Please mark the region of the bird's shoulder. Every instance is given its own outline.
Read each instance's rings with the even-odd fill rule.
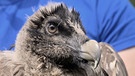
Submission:
[[[100,43],[98,44],[100,44],[100,48],[102,53],[101,52],[101,56],[100,63],[102,64],[100,64],[103,69],[104,69],[107,74],[109,74],[109,76],[128,76],[127,73],[124,63],[120,56],[119,56],[117,52],[115,52],[115,51],[109,44],[102,42]]]
[[[6,50],[8,51],[0,51],[0,76],[12,76],[10,75],[18,76],[22,76],[22,74],[24,67],[22,64],[23,63],[19,63],[14,60],[14,51],[10,51]],[[18,70],[19,69],[21,70]]]

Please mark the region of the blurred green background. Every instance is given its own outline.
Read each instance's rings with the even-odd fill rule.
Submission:
[[[130,0],[133,5],[135,6],[135,0]]]

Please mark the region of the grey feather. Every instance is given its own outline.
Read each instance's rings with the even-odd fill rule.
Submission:
[[[96,43],[92,43],[90,39],[86,36],[86,33],[82,25],[81,21],[79,17],[79,13],[77,12],[73,9],[68,9],[66,5],[63,3],[58,3],[52,2],[54,3],[50,3],[47,5],[42,7],[36,12],[31,16],[28,19],[18,34],[15,45],[15,51],[11,52],[12,51],[6,51],[0,52],[0,76],[127,76],[126,70],[124,64],[118,54],[114,52],[114,51],[109,45],[102,43],[98,43],[94,41]],[[112,64],[112,59],[116,59],[115,60],[114,64]],[[107,55],[112,55],[109,57],[105,56]],[[115,65],[116,66],[112,66],[110,65]],[[105,67],[108,66],[109,68]],[[87,46],[88,48],[86,49]]]

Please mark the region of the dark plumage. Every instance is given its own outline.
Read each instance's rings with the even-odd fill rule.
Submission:
[[[8,51],[0,52],[0,76],[127,76],[126,70],[124,65],[120,57],[113,50],[109,45],[102,43],[98,44],[95,40],[90,40],[86,35],[86,33],[82,25],[81,21],[79,17],[79,13],[77,12],[73,9],[68,9],[66,5],[62,3],[58,3],[52,2],[54,3],[50,3],[47,5],[42,7],[36,12],[31,16],[30,16],[25,24],[20,31],[17,37],[15,45],[15,51],[13,52]],[[114,58],[112,59],[116,61],[115,62],[111,61],[109,62],[110,59],[105,59],[107,58],[104,54],[110,55],[110,58]],[[108,65],[108,68],[105,66]],[[114,66],[111,65],[116,65]]]

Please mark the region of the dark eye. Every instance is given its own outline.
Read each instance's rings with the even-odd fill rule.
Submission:
[[[58,26],[55,24],[50,23],[50,24],[47,25],[47,29],[48,33],[53,34],[59,33],[58,32]]]

